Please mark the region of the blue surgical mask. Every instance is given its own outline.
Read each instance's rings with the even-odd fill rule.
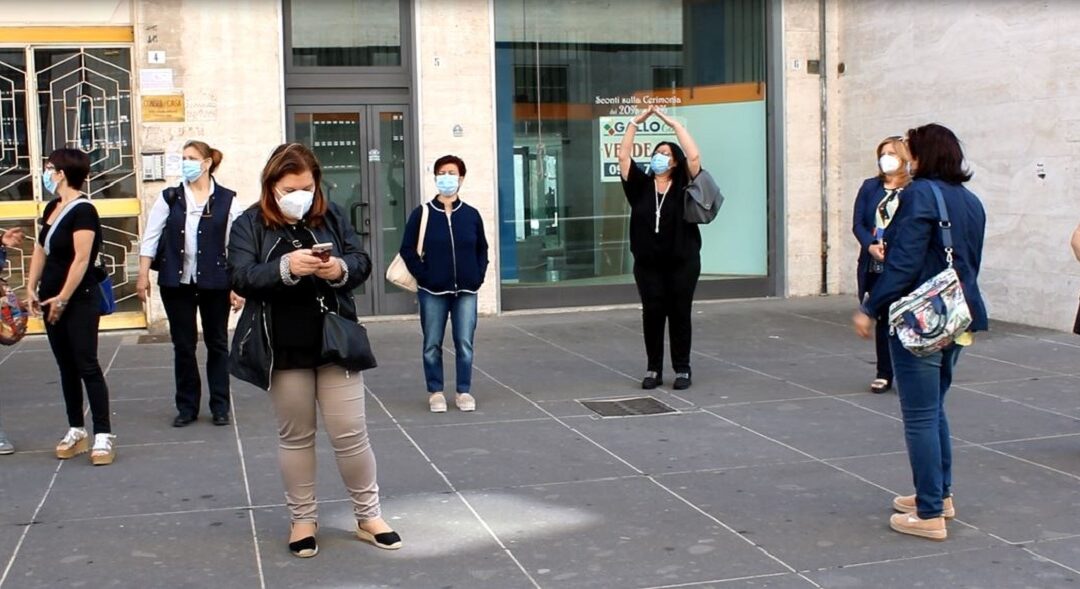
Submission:
[[[44,189],[50,194],[55,194],[58,187],[58,182],[53,178],[54,172],[47,170],[45,170],[42,177],[43,185]]]
[[[662,174],[669,170],[671,158],[668,156],[661,153],[654,153],[650,162],[650,170],[657,175]]]
[[[460,182],[458,175],[446,174],[441,174],[436,176],[435,183],[440,194],[447,197],[452,196],[458,192]]]
[[[202,163],[201,161],[183,160],[182,165],[182,176],[185,181],[189,183],[193,182],[199,178],[203,174]]]

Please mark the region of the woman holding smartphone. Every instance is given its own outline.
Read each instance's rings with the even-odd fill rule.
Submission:
[[[299,143],[289,143],[275,149],[261,174],[261,200],[237,219],[231,232],[228,261],[233,289],[247,300],[232,343],[231,371],[234,376],[268,391],[277,419],[279,435],[279,461],[292,523],[288,548],[297,557],[305,558],[317,555],[316,451],[316,407],[322,414],[322,419],[335,453],[338,469],[352,500],[358,538],[384,550],[401,548],[401,538],[381,517],[375,460],[366,429],[363,375],[322,360],[323,321],[328,311],[355,322],[357,316],[352,292],[368,278],[372,266],[345,214],[324,196],[321,186],[321,168],[312,151]]]

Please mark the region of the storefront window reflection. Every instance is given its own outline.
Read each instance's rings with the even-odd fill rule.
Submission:
[[[616,151],[625,123],[648,104],[657,103],[688,126],[702,149],[704,167],[717,177],[728,198],[719,220],[703,229],[703,280],[768,276],[768,209],[766,185],[765,46],[765,0],[613,0],[584,3],[567,0],[496,0],[496,73],[498,122],[500,269],[503,288],[627,285],[633,282],[628,239],[629,214],[619,180]],[[644,164],[657,142],[675,137],[661,123],[639,132],[634,158]]]

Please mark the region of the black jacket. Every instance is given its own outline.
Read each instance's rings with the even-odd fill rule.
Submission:
[[[273,356],[270,315],[272,311],[269,301],[274,292],[288,288],[282,281],[280,273],[280,257],[294,250],[283,230],[266,228],[259,207],[255,204],[234,222],[230,235],[228,260],[232,290],[247,300],[234,335],[230,356],[230,374],[265,390],[270,389],[270,376],[273,369]],[[357,315],[352,292],[369,277],[371,270],[370,258],[363,250],[357,234],[337,204],[329,203],[324,225],[311,229],[318,242],[333,242],[332,256],[343,259],[349,269],[347,282],[336,289],[337,314],[356,321]]]

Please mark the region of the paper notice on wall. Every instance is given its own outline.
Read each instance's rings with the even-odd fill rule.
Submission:
[[[165,176],[170,177],[177,177],[182,175],[182,152],[179,146],[170,145],[165,154]]]
[[[598,123],[600,158],[600,182],[620,182],[620,175],[618,157],[622,139],[628,123],[633,120],[634,116],[603,116],[598,118]],[[655,115],[640,124],[635,134],[631,157],[639,163],[647,163],[657,145],[664,141],[677,142],[674,130]],[[684,123],[681,117],[670,117],[680,123]]]
[[[145,68],[140,70],[139,76],[140,82],[140,91],[144,94],[161,94],[172,93],[174,90],[174,82],[173,69],[169,68]]]

